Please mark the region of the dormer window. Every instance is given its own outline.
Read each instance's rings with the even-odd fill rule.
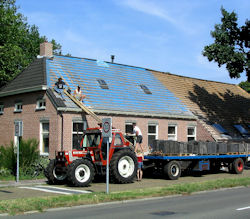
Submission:
[[[46,109],[46,100],[44,99],[38,99],[37,102],[36,109],[38,110],[42,110]]]
[[[2,104],[0,104],[0,115],[4,113],[4,105]]]
[[[146,95],[147,94],[152,94],[152,93],[148,88],[146,85],[140,84],[142,85],[139,85]]]
[[[109,89],[109,88],[106,82],[104,81],[106,80],[101,79],[97,79],[97,80],[99,84],[102,89]]]
[[[22,106],[23,106],[22,102],[17,102],[16,104],[15,102],[15,107],[14,112],[22,112]]]

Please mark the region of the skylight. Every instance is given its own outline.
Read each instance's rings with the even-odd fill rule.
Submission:
[[[249,134],[247,130],[241,125],[234,125],[234,126],[240,133],[244,135],[248,135]]]
[[[228,131],[221,126],[220,124],[213,124],[212,126],[218,130],[221,134],[228,134]]]
[[[152,94],[152,93],[148,88],[146,85],[140,84],[142,85],[139,85],[144,92],[144,93],[148,94]]]
[[[106,80],[101,79],[97,79],[97,80],[99,84],[102,89],[109,89],[109,88],[106,82],[104,81]]]

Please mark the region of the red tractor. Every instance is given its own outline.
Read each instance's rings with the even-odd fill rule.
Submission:
[[[67,181],[74,186],[87,186],[91,183],[95,176],[102,176],[106,174],[107,156],[107,143],[110,139],[102,136],[102,128],[88,128],[86,131],[81,142],[81,150],[63,151],[57,152],[55,159],[51,160],[49,164],[45,170],[45,174],[50,184],[61,184]],[[111,181],[118,183],[129,183],[133,182],[136,175],[138,165],[136,156],[132,146],[130,146],[129,142],[125,140],[121,131],[113,128],[112,133],[112,138],[110,143],[109,158],[109,168]]]

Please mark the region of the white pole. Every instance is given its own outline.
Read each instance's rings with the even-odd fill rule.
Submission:
[[[106,193],[109,194],[109,139],[108,137],[107,146],[107,158],[106,173]]]
[[[17,167],[16,172],[17,170],[16,175],[16,181],[18,184],[19,180],[19,136],[17,136]]]

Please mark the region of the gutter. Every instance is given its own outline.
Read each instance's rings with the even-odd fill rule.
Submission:
[[[0,97],[3,97],[12,95],[25,93],[32,92],[36,91],[47,90],[47,85],[40,85],[36,86],[25,88],[15,90],[3,92],[0,92]]]
[[[167,118],[182,119],[197,120],[197,117],[193,115],[183,115],[165,114],[161,114],[153,113],[155,114],[149,113],[131,112],[118,111],[106,110],[97,110],[91,109],[94,113],[101,114],[110,114],[123,115],[136,116],[153,117]],[[82,112],[82,109],[78,108],[59,107],[58,107],[57,109],[58,111],[69,112]]]

